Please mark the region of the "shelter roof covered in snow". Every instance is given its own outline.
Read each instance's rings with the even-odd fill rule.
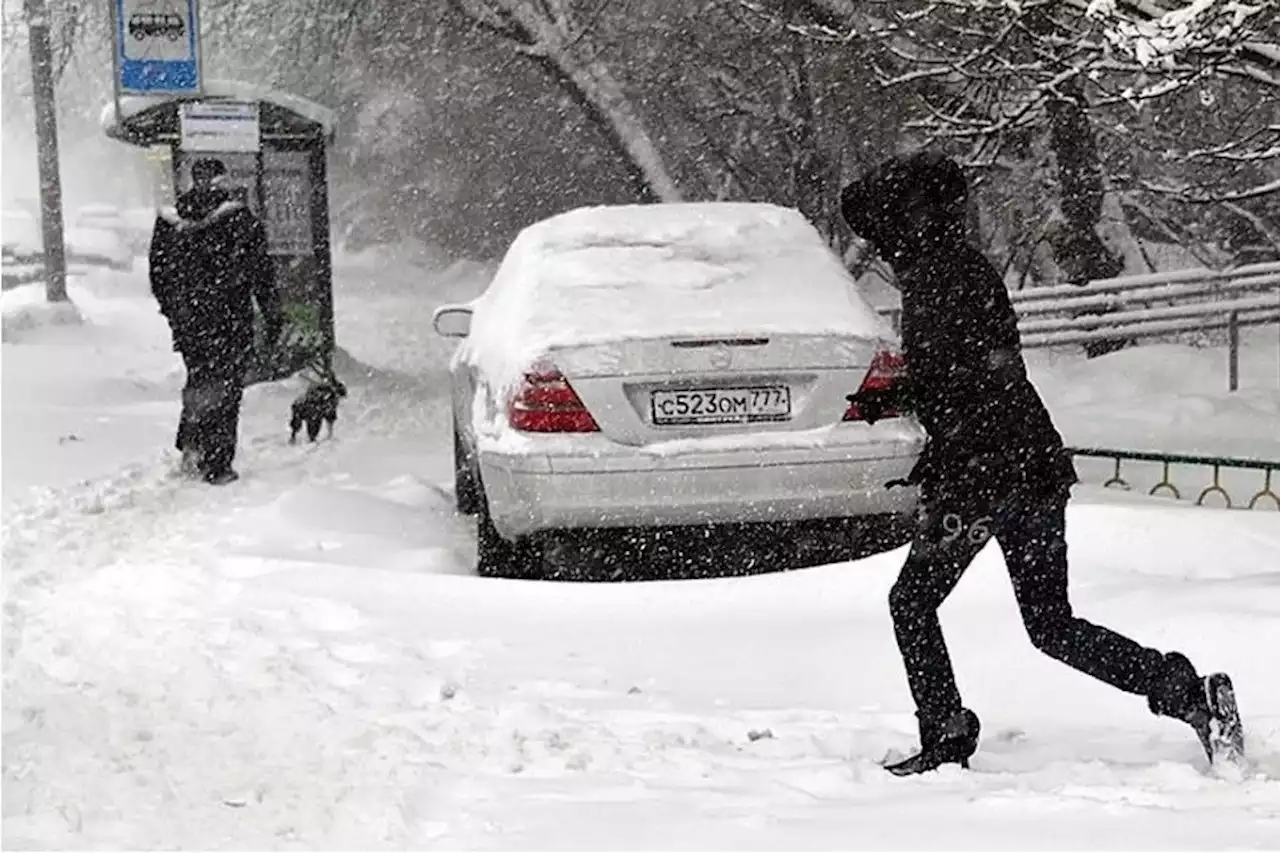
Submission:
[[[308,99],[275,89],[241,81],[221,80],[208,80],[200,97],[167,95],[145,96],[132,95],[121,97],[118,104],[114,99],[105,104],[100,115],[100,127],[108,137],[131,144],[150,144],[157,136],[176,135],[178,128],[167,129],[156,125],[166,113],[164,106],[192,100],[263,101],[266,105],[263,113],[263,132],[267,135],[293,135],[299,131],[297,119],[290,120],[289,112],[316,128],[328,140],[332,138],[336,124],[336,111]],[[155,117],[148,122],[143,116],[150,113]]]

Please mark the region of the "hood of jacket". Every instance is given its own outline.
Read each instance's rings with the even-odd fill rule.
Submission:
[[[964,239],[965,209],[968,198],[968,184],[960,167],[953,159],[934,152],[922,152],[910,156],[889,158],[851,183],[841,194],[842,214],[853,232],[870,243],[879,255],[898,270],[911,267],[929,252],[942,252]]]

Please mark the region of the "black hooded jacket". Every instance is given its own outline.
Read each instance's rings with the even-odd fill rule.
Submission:
[[[175,349],[190,357],[209,359],[245,357],[253,348],[254,299],[263,313],[269,346],[277,340],[282,326],[281,307],[263,225],[242,202],[234,199],[224,190],[212,188],[191,190],[180,197],[175,210],[162,211],[157,217],[150,250],[150,274],[153,293],[172,330]]]
[[[907,158],[892,158],[844,189],[841,200],[843,214],[850,227],[893,266],[902,298],[901,334],[907,377],[908,402],[929,435],[927,446],[909,480],[928,488],[955,488],[997,495],[1021,485],[1049,491],[1078,481],[1071,458],[1037,391],[1028,379],[1014,311],[1006,289],[994,267],[965,239],[963,219],[968,185],[955,162],[929,153]]]

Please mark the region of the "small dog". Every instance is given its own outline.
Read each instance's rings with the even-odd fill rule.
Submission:
[[[309,440],[314,443],[318,438],[322,421],[327,424],[327,437],[332,438],[340,400],[347,396],[347,390],[343,383],[335,376],[330,368],[317,373],[307,390],[292,402],[290,425],[290,444],[295,444],[300,430],[305,422]]]

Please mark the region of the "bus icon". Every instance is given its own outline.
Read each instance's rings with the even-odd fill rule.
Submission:
[[[128,33],[136,40],[141,41],[148,38],[162,36],[171,41],[177,41],[185,35],[185,22],[181,16],[171,13],[135,13],[128,18]]]

